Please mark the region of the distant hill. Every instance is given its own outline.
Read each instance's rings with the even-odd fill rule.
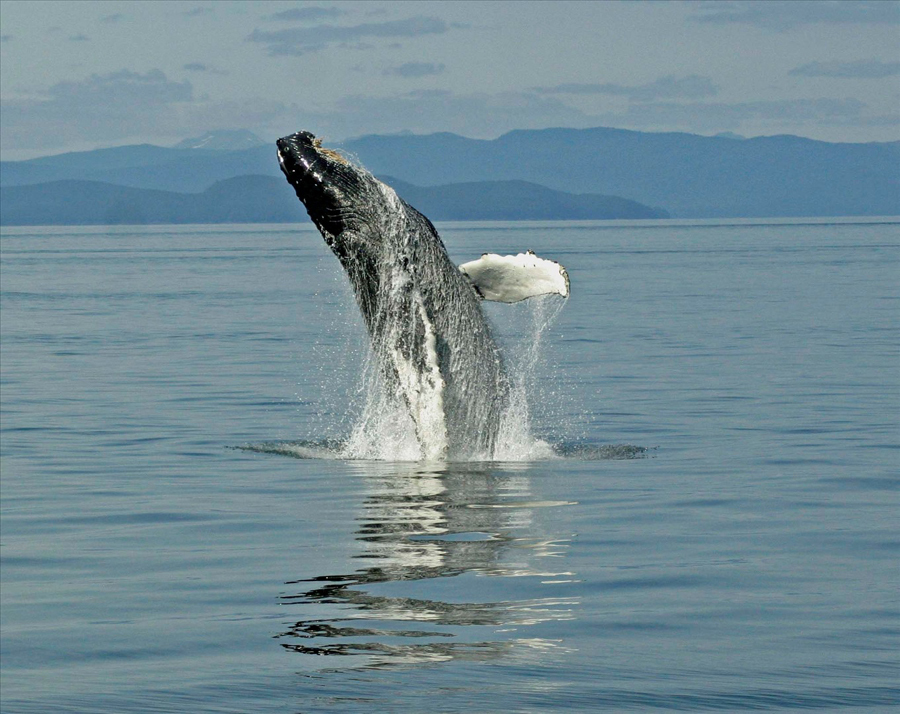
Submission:
[[[218,181],[245,175],[258,175],[281,176],[274,145],[233,151],[197,150],[190,148],[168,148],[146,145],[128,146],[85,152],[77,152],[19,162],[0,162],[0,187],[45,183],[64,179],[94,181],[132,187],[181,192],[201,192]]]
[[[591,194],[573,194],[557,191],[526,181],[496,181],[472,182],[430,187],[415,186],[391,177],[380,177],[393,187],[401,197],[432,220],[575,220],[668,218],[669,214],[662,209],[654,208],[620,197]]]
[[[288,222],[304,220],[306,214],[300,202],[285,200],[282,183],[271,177],[245,176],[218,182],[202,193],[192,194],[127,187],[94,181],[64,180],[32,185],[0,188],[0,225],[79,225],[256,222]]]
[[[569,194],[621,196],[647,206],[659,206],[676,217],[783,217],[900,214],[900,142],[857,144],[820,142],[793,136],[742,138],[728,135],[707,137],[683,133],[655,133],[600,128],[514,131],[490,141],[470,139],[453,134],[365,136],[338,145],[378,175],[389,175],[420,188],[478,182],[526,182]],[[193,148],[167,148],[144,145],[59,155],[21,162],[0,162],[0,185],[5,187],[73,179],[176,192],[203,192],[219,181],[246,175],[280,176],[273,145],[260,145],[242,149],[210,135],[188,142]],[[224,147],[198,151],[199,145]]]
[[[127,187],[93,181],[65,180],[31,185],[0,188],[0,225],[71,225],[217,223],[288,223],[308,220],[305,210],[283,177],[249,175],[219,181],[201,193],[184,193]],[[619,197],[568,194],[525,182],[484,182],[425,188],[386,178],[401,196],[433,220],[488,220],[656,218],[666,217],[666,213]]]
[[[367,136],[347,143],[345,148],[358,155],[370,170],[395,176],[418,185],[494,180],[529,180],[557,190],[626,196],[647,205],[664,206],[674,217],[767,217],[864,215],[900,215],[900,142],[859,144],[830,143],[789,136],[751,138],[709,137],[680,133],[650,133],[600,128],[514,131],[488,142],[446,134],[419,136]]]

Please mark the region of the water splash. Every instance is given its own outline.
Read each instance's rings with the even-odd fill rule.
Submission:
[[[422,456],[415,425],[402,398],[397,393],[392,393],[374,356],[370,354],[366,361],[362,375],[364,387],[362,391],[363,407],[349,437],[338,454],[339,458],[352,459],[396,461],[419,461]]]
[[[541,460],[556,457],[555,452],[550,444],[536,437],[533,432],[531,402],[547,396],[540,383],[539,374],[543,353],[543,343],[548,331],[565,304],[565,300],[556,296],[548,295],[533,298],[522,304],[530,319],[530,329],[509,350],[510,393],[508,406],[503,414],[494,456],[496,460],[511,461]]]
[[[648,455],[645,447],[623,444],[592,444],[579,441],[550,442],[535,435],[535,405],[542,417],[560,413],[562,405],[554,403],[565,399],[555,388],[555,381],[546,379],[547,337],[566,301],[558,296],[546,295],[513,305],[486,304],[487,311],[504,349],[508,392],[507,405],[500,415],[498,433],[492,453],[472,453],[464,461],[531,462],[562,458],[592,461],[642,458]],[[349,428],[349,436],[339,439],[328,439],[266,442],[238,447],[245,450],[304,459],[332,459],[392,462],[419,462],[429,460],[424,458],[416,425],[402,396],[393,389],[373,348],[368,350],[364,359],[355,399],[340,422]],[[564,430],[565,425],[557,424],[557,431]]]
[[[565,303],[560,297],[548,295],[532,299],[514,308],[502,307],[526,313],[525,334],[507,346],[508,397],[506,406],[501,413],[497,438],[492,452],[477,452],[468,454],[466,460],[532,461],[554,458],[555,454],[550,444],[533,435],[530,399],[545,396],[539,385],[538,374],[543,355],[542,348],[547,333]],[[428,459],[421,446],[421,442],[429,443],[430,433],[422,440],[422,419],[418,426],[410,416],[408,406],[400,396],[393,391],[380,366],[382,360],[373,352],[367,360],[363,373],[364,384],[363,395],[364,403],[360,416],[340,454],[340,458],[377,460],[408,461]],[[439,393],[429,395],[422,390],[423,398],[438,399]],[[438,409],[441,405],[426,404],[419,407]],[[469,355],[468,359],[475,360],[478,355]]]

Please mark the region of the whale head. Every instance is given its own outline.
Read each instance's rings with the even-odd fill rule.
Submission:
[[[353,165],[337,152],[322,147],[319,140],[310,132],[303,131],[276,140],[281,169],[327,243],[339,257],[344,258],[351,252],[356,253],[377,242],[381,227],[377,225],[379,217],[385,215],[384,206],[394,192],[364,169]]]

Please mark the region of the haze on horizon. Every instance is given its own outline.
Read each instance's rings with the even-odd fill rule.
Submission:
[[[306,127],[333,141],[370,133],[448,131],[476,138],[493,138],[513,129],[604,126],[647,131],[682,131],[708,135],[726,132],[748,136],[788,134],[839,142],[896,141],[900,136],[900,2],[771,1],[767,2],[413,2],[173,1],[169,2],[0,0],[0,149],[4,161],[132,143],[171,144],[209,130],[247,128],[267,140]]]

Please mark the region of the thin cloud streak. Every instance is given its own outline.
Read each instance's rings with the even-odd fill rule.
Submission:
[[[769,30],[784,31],[815,24],[900,24],[900,4],[891,0],[823,0],[809,1],[787,0],[734,0],[730,1],[709,1],[695,4],[699,11],[689,18],[694,22],[720,25],[733,24],[746,24]]]
[[[613,83],[592,84],[588,83],[576,83],[562,84],[550,87],[539,87],[534,90],[540,94],[602,95],[621,96],[633,101],[645,102],[660,99],[673,99],[677,98],[694,99],[717,96],[718,88],[709,77],[691,75],[681,78],[670,75],[642,85],[624,85]]]
[[[264,31],[256,29],[246,37],[246,41],[263,44],[270,56],[301,56],[308,53],[319,51],[332,44],[357,42],[365,38],[412,38],[435,34],[444,34],[450,29],[450,25],[436,17],[418,16],[406,19],[376,23],[366,23],[352,26],[322,25],[306,28],[294,28],[272,31]]]
[[[405,78],[417,78],[425,76],[438,75],[444,72],[445,68],[445,64],[436,63],[408,62],[401,65],[385,69],[382,74],[389,76],[397,76]]]
[[[188,63],[182,66],[182,69],[186,71],[200,73],[205,73],[217,75],[227,75],[228,72],[204,63],[196,62]]]
[[[337,17],[343,14],[342,11],[334,7],[303,7],[301,8],[295,8],[275,13],[264,18],[266,20],[289,22],[316,22]]]
[[[797,67],[787,73],[793,76],[838,78],[851,79],[877,79],[900,75],[900,62],[883,62],[876,60],[862,60],[853,62],[814,62]]]

